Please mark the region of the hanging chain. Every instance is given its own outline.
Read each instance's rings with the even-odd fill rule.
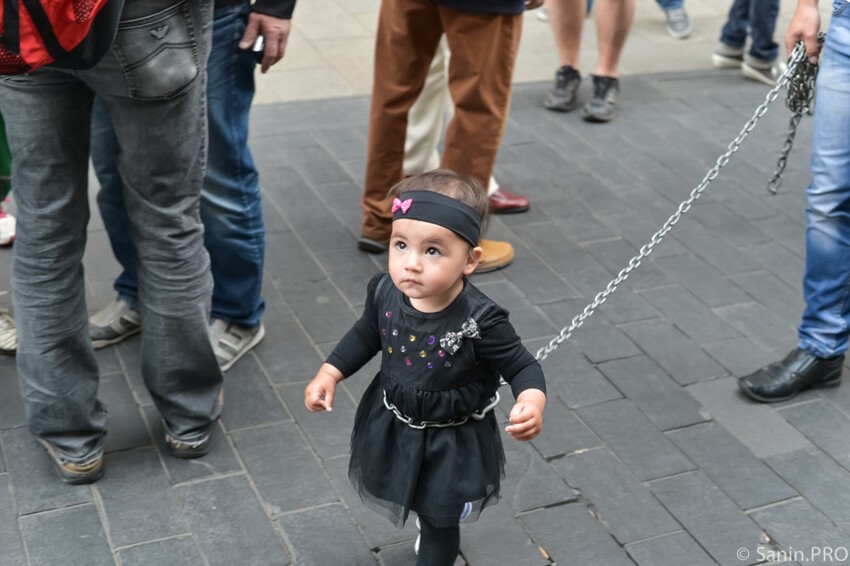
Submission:
[[[789,59],[787,69],[779,78],[775,87],[770,90],[751,118],[746,123],[740,132],[728,146],[727,151],[718,158],[715,164],[706,174],[700,183],[691,192],[689,198],[680,204],[677,210],[639,251],[639,254],[630,259],[627,266],[620,271],[614,279],[609,282],[604,290],[598,293],[590,304],[553,338],[548,344],[537,351],[536,359],[543,360],[571,336],[572,332],[581,326],[596,310],[641,263],[661,241],[664,236],[672,229],[717,176],[722,168],[728,164],[733,154],[737,152],[744,141],[767,111],[769,105],[778,98],[780,90],[799,73],[802,61],[807,65],[804,45],[800,42],[794,49]]]
[[[786,140],[780,152],[776,168],[767,186],[768,191],[772,194],[777,194],[778,190],[782,183],[782,174],[786,166],[788,156],[792,148],[798,127],[803,115],[812,115],[815,90],[815,83],[818,71],[818,65],[810,63],[807,58],[800,62],[798,70],[791,78],[787,86],[787,91],[786,105],[792,113]],[[825,39],[825,34],[821,32],[818,36],[819,51]]]

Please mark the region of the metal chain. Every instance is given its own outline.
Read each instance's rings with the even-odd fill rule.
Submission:
[[[641,263],[661,241],[664,236],[675,226],[684,214],[688,212],[694,203],[702,194],[711,182],[719,175],[720,169],[728,164],[732,155],[738,151],[741,145],[767,111],[768,106],[778,98],[780,90],[799,72],[801,62],[806,59],[804,46],[799,42],[790,56],[787,69],[779,78],[775,87],[768,92],[764,100],[739,133],[729,145],[727,151],[718,158],[715,164],[706,174],[700,183],[691,192],[689,198],[680,204],[677,210],[639,251],[606,287],[594,297],[593,301],[584,308],[583,312],[573,318],[570,324],[562,329],[548,344],[537,351],[536,358],[542,361],[571,336],[572,332],[581,326],[596,310]]]
[[[781,177],[787,163],[788,156],[793,146],[798,127],[803,115],[812,115],[816,79],[819,67],[805,59],[800,64],[798,70],[791,78],[787,86],[787,92],[786,105],[792,113],[789,124],[789,128],[785,142],[780,152],[776,169],[766,187],[771,194],[777,194],[778,190],[782,183]],[[819,48],[824,43],[825,33],[820,33],[818,37]]]

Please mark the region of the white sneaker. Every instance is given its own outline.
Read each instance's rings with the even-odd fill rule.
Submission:
[[[141,332],[141,319],[139,313],[131,308],[129,303],[118,297],[89,318],[89,331],[94,349],[99,349],[122,341]]]
[[[245,327],[219,319],[213,318],[210,327],[210,340],[219,365],[223,372],[227,371],[240,359],[252,349],[264,338],[265,330],[262,324],[257,327],[251,328]]]
[[[17,338],[15,321],[10,313],[4,309],[0,309],[0,354],[15,356],[17,347]]]
[[[762,61],[749,57],[745,56],[741,66],[741,71],[744,76],[772,87],[776,86],[779,79],[785,72],[787,68],[785,63],[777,60],[771,61]]]
[[[0,204],[0,246],[10,246],[14,242],[16,230],[16,218],[10,214],[6,213],[3,209],[2,204]]]

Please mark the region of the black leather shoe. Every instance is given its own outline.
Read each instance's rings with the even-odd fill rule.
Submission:
[[[803,390],[814,387],[834,387],[840,384],[844,354],[828,359],[820,358],[809,352],[797,348],[789,353],[783,360],[775,362],[739,379],[737,384],[745,394],[755,400],[768,403],[789,400]]]

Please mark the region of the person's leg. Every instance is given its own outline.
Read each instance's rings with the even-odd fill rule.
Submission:
[[[729,11],[727,20],[721,31],[720,43],[736,49],[743,49],[748,35],[750,23],[750,7],[752,0],[734,0]]]
[[[555,42],[560,67],[568,66],[580,70],[580,52],[583,26],[585,21],[587,6],[584,0],[549,0],[547,4],[550,24]]]
[[[439,11],[451,53],[449,65],[449,87],[454,105],[454,115],[446,131],[442,166],[474,177],[486,188],[488,184],[507,120],[513,70],[521,34],[522,16],[464,12],[440,6]]]
[[[847,143],[850,121],[850,13],[832,18],[818,74],[811,158],[812,181],[807,190],[806,266],[803,283],[806,306],[798,330],[798,347],[785,358],[739,379],[738,383],[743,392],[758,401],[771,402],[786,400],[809,387],[839,384],[850,331],[850,147]]]
[[[376,41],[374,75],[364,192],[361,204],[364,214],[360,246],[365,251],[383,251],[377,247],[363,245],[364,239],[382,245],[388,240],[391,229],[391,215],[387,193],[391,186],[403,178],[404,144],[409,110],[419,95],[432,59],[443,33],[434,0],[384,0],[381,5]]]
[[[137,271],[138,256],[130,232],[126,229],[130,224],[124,203],[122,182],[118,169],[118,164],[120,149],[106,106],[100,98],[96,96],[94,104],[91,125],[91,157],[94,170],[100,186],[97,196],[97,203],[114,256],[121,266],[123,270],[114,283],[114,287],[119,297],[128,303],[133,310],[138,311]]]
[[[416,175],[439,167],[440,158],[438,147],[444,124],[452,117],[453,109],[448,89],[448,70],[449,52],[444,38],[435,53],[421,92],[409,111],[404,153],[403,172],[405,176]]]
[[[672,9],[681,8],[684,6],[684,0],[656,0],[660,8],[665,11]]]
[[[436,527],[429,518],[420,514],[419,521],[421,538],[417,556],[416,566],[453,566],[458,556],[460,544],[460,529],[458,524],[451,527]]]
[[[12,279],[13,303],[18,319],[17,364],[27,422],[32,433],[55,453],[54,459],[83,467],[101,458],[107,418],[105,409],[97,399],[98,370],[88,333],[82,261],[89,215],[87,192],[89,145],[89,123],[93,93],[83,83],[69,75],[49,70],[39,70],[30,75],[3,77],[0,81],[0,111],[4,116],[13,159],[12,172],[19,219]]]
[[[750,26],[751,44],[748,55],[757,60],[767,62],[775,61],[779,53],[779,45],[774,40],[774,34],[780,6],[779,0],[751,0],[750,9]]]
[[[595,17],[597,33],[598,57],[594,75],[608,77],[617,77],[620,57],[628,36],[633,21],[635,9],[635,0],[598,0],[595,12]]]
[[[162,50],[160,40],[154,41],[144,29],[130,28],[120,30],[112,51],[93,69],[79,72],[79,76],[98,92],[106,104],[121,148],[119,167],[131,230],[139,256],[138,290],[142,325],[142,375],[163,418],[173,455],[186,457],[201,455],[200,448],[208,448],[209,431],[220,413],[219,395],[223,378],[209,341],[208,328],[212,282],[209,270],[209,257],[203,246],[203,227],[200,220],[199,204],[206,156],[206,134],[205,73],[212,19],[212,5],[208,0],[183,4],[177,12],[166,11],[171,0],[149,0],[125,5],[124,18],[143,18],[163,14],[154,24],[168,27],[173,48]],[[161,73],[163,64],[175,69],[172,74]]]
[[[658,5],[664,12],[666,23],[666,30],[669,35],[675,39],[684,39],[688,37],[693,30],[693,26],[685,9],[683,0],[657,0]]]

